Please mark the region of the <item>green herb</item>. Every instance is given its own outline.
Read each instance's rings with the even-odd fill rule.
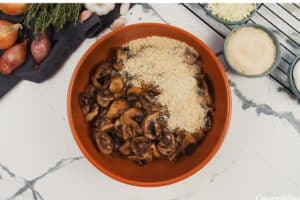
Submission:
[[[24,17],[24,25],[28,27],[28,28],[33,27],[34,29],[34,33],[35,37],[39,32],[44,32],[48,27],[53,26],[56,30],[60,30],[65,24],[70,23],[76,24],[78,20],[82,6],[82,4],[48,4],[42,3],[44,4],[31,4],[31,5],[27,10]]]

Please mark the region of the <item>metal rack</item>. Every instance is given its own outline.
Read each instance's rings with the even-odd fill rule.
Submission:
[[[281,45],[281,49],[282,53],[280,62],[278,67],[271,73],[269,75],[272,79],[276,81],[284,88],[287,93],[293,94],[289,86],[288,81],[287,75],[288,71],[290,65],[296,57],[300,55],[300,4],[262,4],[264,3],[258,5],[257,11],[251,18],[247,23],[260,24],[268,28],[274,32],[278,39]],[[225,38],[230,31],[238,25],[226,25],[219,22],[208,16],[202,4],[183,4],[186,8],[223,38]],[[219,52],[218,56],[223,56],[223,54]]]

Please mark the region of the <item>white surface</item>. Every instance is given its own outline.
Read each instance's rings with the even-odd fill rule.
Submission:
[[[191,177],[173,185],[157,188],[140,188],[120,183],[104,175],[91,165],[82,155],[72,137],[67,120],[66,109],[66,100],[68,84],[73,70],[83,53],[93,44],[96,39],[89,39],[84,42],[53,78],[41,84],[36,84],[24,81],[0,101],[0,199],[7,199],[13,196],[17,191],[24,192],[11,199],[40,199],[39,194],[44,199],[64,200],[69,199],[122,199],[126,200],[151,199],[192,199],[255,199],[257,195],[266,196],[276,196],[289,195],[300,198],[300,161],[299,157],[300,147],[300,109],[296,102],[283,92],[277,92],[278,84],[266,78],[254,79],[248,79],[229,73],[229,79],[237,85],[232,87],[232,118],[228,134],[220,150],[207,166]],[[223,39],[212,31],[183,7],[179,5],[154,5],[155,12],[138,5],[133,8],[128,15],[128,23],[149,22],[159,22],[163,21],[155,13],[160,14],[165,22],[178,26],[194,34],[206,43],[216,52],[222,49]],[[10,173],[2,167],[6,167],[16,175]]]

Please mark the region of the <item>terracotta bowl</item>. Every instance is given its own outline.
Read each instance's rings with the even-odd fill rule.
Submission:
[[[73,135],[78,145],[83,153],[92,164],[105,174],[119,181],[136,186],[160,186],[174,183],[192,175],[206,165],[210,159],[214,156],[220,147],[226,134],[230,119],[231,113],[231,98],[228,81],[222,65],[212,51],[201,41],[196,37],[189,33],[170,25],[153,23],[145,23],[141,24],[137,24],[124,27],[107,34],[97,41],[83,56],[74,71],[69,86],[67,101],[68,118]],[[156,160],[151,163],[141,167],[131,161],[125,159],[102,155],[98,152],[93,143],[89,134],[89,129],[84,119],[79,103],[79,94],[83,91],[89,80],[89,74],[96,64],[106,59],[109,55],[109,50],[135,39],[153,35],[164,36],[182,41],[194,47],[200,53],[204,66],[204,71],[210,80],[215,101],[215,115],[213,128],[209,134],[192,155],[183,157],[177,162],[171,163],[166,160]]]

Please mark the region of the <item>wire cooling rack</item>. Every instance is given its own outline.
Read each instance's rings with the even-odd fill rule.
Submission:
[[[268,28],[274,32],[278,39],[281,45],[281,49],[282,53],[280,62],[277,68],[272,72],[269,75],[272,79],[278,82],[288,93],[293,94],[292,90],[290,88],[288,83],[288,79],[287,75],[289,67],[296,57],[300,55],[300,4],[278,4],[262,4],[264,3],[258,5],[257,12],[246,23],[260,24]],[[238,25],[225,25],[215,20],[207,15],[203,5],[201,4],[183,4],[186,8],[223,38],[225,38],[230,31]],[[223,56],[221,52],[218,56]]]

